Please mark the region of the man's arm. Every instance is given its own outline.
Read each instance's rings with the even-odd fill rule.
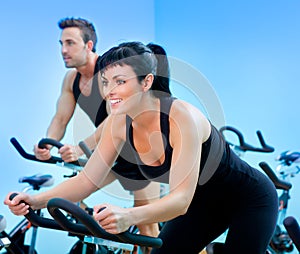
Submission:
[[[52,119],[46,133],[46,137],[55,139],[59,141],[63,138],[68,124],[74,112],[76,106],[76,102],[73,95],[72,87],[76,73],[75,69],[67,72],[64,78],[62,87],[60,95],[57,101],[55,114]],[[46,160],[51,157],[50,150],[51,146],[48,147],[48,149],[41,149],[35,144],[34,149],[35,156],[39,159]]]
[[[78,160],[78,158],[84,154],[84,152],[79,145],[74,145],[66,144],[61,148],[60,147],[59,152],[60,154],[62,159],[66,162],[70,162]],[[83,141],[90,150],[93,151],[96,147],[101,137],[102,130],[103,126],[103,121],[92,134],[83,140]]]
[[[72,70],[67,73],[64,79],[61,91],[61,93],[58,99],[56,106],[56,112],[50,123],[49,127],[48,127],[46,136],[49,138],[52,138],[59,141],[63,138],[68,124],[71,118],[72,117],[76,106],[76,102],[73,95],[72,87],[73,83],[76,73],[76,71]]]

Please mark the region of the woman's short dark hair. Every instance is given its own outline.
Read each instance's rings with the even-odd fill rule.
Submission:
[[[99,64],[99,69],[103,72],[106,68],[110,66],[121,65],[127,65],[131,66],[136,74],[140,83],[149,73],[152,73],[155,77],[154,81],[152,85],[151,89],[153,93],[156,97],[170,96],[171,94],[169,87],[169,65],[165,50],[161,46],[154,44],[149,44],[148,43],[149,47],[140,42],[132,41],[134,42],[128,42],[122,43],[112,48],[102,55]]]

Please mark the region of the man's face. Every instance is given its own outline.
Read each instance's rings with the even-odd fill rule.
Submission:
[[[60,41],[61,47],[61,51],[65,65],[68,68],[75,68],[84,65],[86,62],[87,51],[87,47],[82,38],[80,29],[76,27],[69,27],[71,28],[66,28],[62,30]]]

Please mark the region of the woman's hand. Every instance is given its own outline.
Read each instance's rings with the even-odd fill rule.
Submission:
[[[98,205],[94,206],[94,219],[99,223],[102,228],[108,232],[113,234],[117,234],[125,231],[134,223],[131,223],[129,213],[129,209],[119,207],[108,204],[100,204],[102,205]]]
[[[29,195],[25,193],[19,193],[11,200],[9,199],[10,195],[14,192],[10,192],[6,197],[4,201],[4,204],[8,206],[12,213],[16,215],[26,215],[29,211],[29,207],[33,205],[34,201],[32,197]]]

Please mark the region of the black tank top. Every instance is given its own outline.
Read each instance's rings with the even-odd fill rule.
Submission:
[[[165,149],[165,159],[162,165],[158,166],[154,166],[146,165],[142,162],[136,151],[134,147],[133,139],[133,135],[132,120],[128,117],[127,123],[128,135],[126,142],[130,142],[130,147],[132,147],[133,151],[139,170],[139,176],[143,175],[145,179],[159,182],[168,183],[169,181],[169,172],[171,165],[172,158],[172,154],[173,150],[169,142],[169,134],[170,130],[169,125],[169,114],[172,103],[175,98],[173,97],[163,97],[160,101],[161,108],[160,121],[161,131]],[[224,139],[215,127],[211,124],[211,133],[207,141],[202,144],[202,149],[199,180],[199,185],[205,184],[224,161],[226,160],[225,151],[226,144]]]
[[[97,75],[96,75],[99,70],[99,63],[100,57],[98,57],[95,67],[93,80],[91,92],[89,96],[85,96],[81,94],[79,87],[79,83],[81,75],[80,73],[77,73],[73,85],[73,92],[75,100],[82,109],[89,117],[96,127],[97,127],[104,121],[107,116],[106,105],[106,101],[102,99],[100,93],[98,84]],[[151,182],[147,181],[141,181],[145,179],[140,173],[137,165],[132,160],[132,155],[130,150],[128,146],[124,145],[121,152],[121,156],[118,156],[115,164],[112,169],[118,179],[125,189],[130,190],[135,190],[143,188]],[[127,179],[132,179],[139,180],[132,182]]]
[[[76,102],[80,107],[89,117],[96,127],[98,127],[103,120],[107,117],[106,105],[106,101],[101,97],[99,89],[97,75],[96,75],[99,70],[99,64],[100,56],[99,56],[96,62],[96,63],[94,71],[94,75],[92,83],[92,87],[91,92],[89,96],[84,96],[81,92],[79,86],[79,82],[81,77],[81,73],[77,72],[73,85],[73,94]]]

